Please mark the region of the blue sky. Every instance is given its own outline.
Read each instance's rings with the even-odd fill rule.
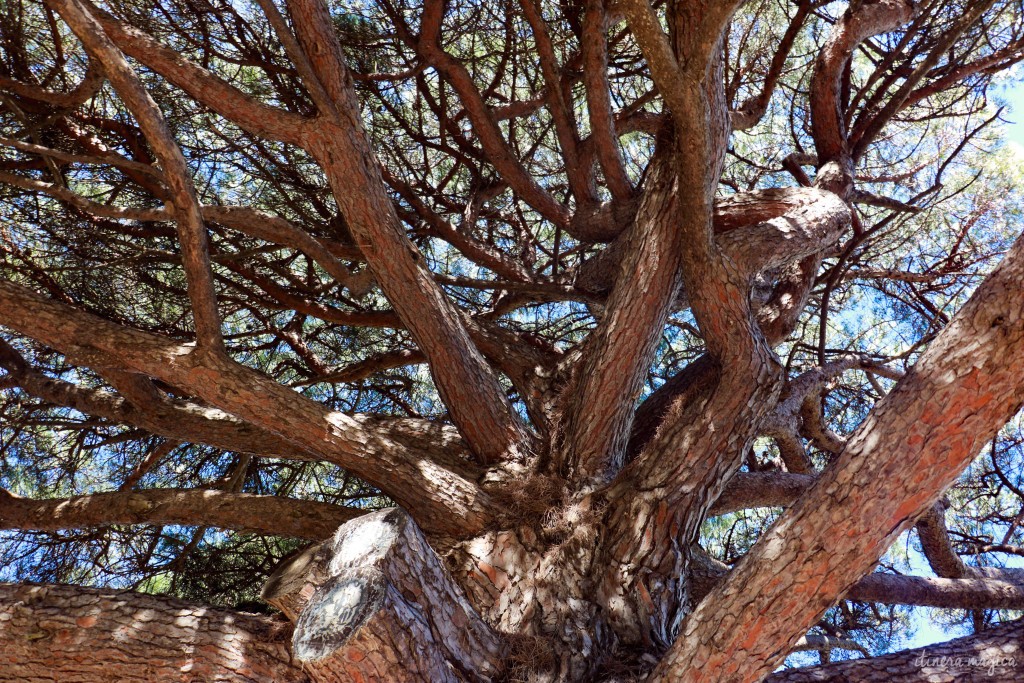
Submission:
[[[1009,106],[1008,111],[1004,112],[1004,118],[1014,123],[1006,127],[1006,138],[1009,143],[1024,148],[1024,83],[1015,82],[999,91],[997,96],[999,100],[1005,101]]]

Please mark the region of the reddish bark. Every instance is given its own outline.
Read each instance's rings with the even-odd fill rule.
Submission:
[[[65,499],[37,500],[15,497],[0,488],[0,529],[51,530],[78,528],[116,524],[174,524],[195,525],[200,523],[221,528],[289,537],[320,539],[327,537],[341,524],[362,514],[359,510],[310,501],[209,490],[184,490],[162,489],[144,491],[103,493]]]
[[[872,232],[919,205],[858,188],[857,164],[888,121],[936,91],[1020,58],[1022,40],[962,66],[935,68],[996,4],[988,1],[935,25],[909,0],[857,1],[831,24],[828,6],[801,1],[776,45],[744,62],[729,55],[745,38],[726,34],[740,3],[697,0],[549,3],[521,0],[521,16],[472,3],[471,19],[439,0],[414,10],[383,0],[373,21],[350,23],[323,0],[257,1],[278,42],[252,46],[190,33],[189,5],[150,19],[110,14],[82,0],[45,0],[53,45],[25,50],[1,19],[4,104],[32,140],[0,138],[3,148],[32,159],[0,160],[0,181],[14,188],[12,207],[30,214],[34,197],[69,223],[38,250],[2,227],[0,298],[0,389],[137,431],[110,438],[161,437],[149,455],[126,467],[120,491],[42,501],[0,494],[0,528],[49,530],[123,524],[180,524],[322,540],[283,562],[262,595],[297,626],[289,646],[282,622],[117,591],[0,587],[0,679],[96,679],[494,681],[685,680],[937,680],[908,653],[807,671],[770,674],[795,646],[826,650],[837,641],[807,634],[837,599],[969,609],[1024,607],[1024,583],[1017,574],[969,569],[955,551],[935,502],[982,446],[1024,403],[1024,238],[904,375],[865,355],[827,355],[829,296],[852,276],[924,285],[963,266],[955,258],[923,275],[856,262]],[[253,456],[336,464],[402,506],[365,515],[351,507],[238,492]],[[806,106],[816,157],[797,150],[782,162],[802,187],[775,187],[778,168],[760,169],[748,188],[725,172],[732,130],[756,129],[784,80]],[[70,236],[82,226],[141,243],[139,265],[155,259],[175,274],[130,273],[150,280],[140,303],[162,309],[133,318],[67,276],[101,260]],[[275,212],[199,198],[201,159],[180,129],[211,111],[244,131],[215,135],[283,205]],[[180,443],[202,444],[239,455],[219,488],[130,490]],[[733,570],[715,562],[697,544],[706,518],[764,505],[789,508]],[[848,440],[829,425],[820,400],[830,381],[854,370],[897,383]],[[916,522],[924,553],[940,579],[869,572],[893,538]],[[811,300],[821,307],[817,367],[791,377],[773,351],[795,331]],[[696,358],[637,405],[669,323],[686,328]],[[405,398],[387,399],[388,416],[343,412],[365,403],[361,384],[414,364],[427,366]],[[524,333],[522,309],[569,301],[586,304],[591,315],[562,336]],[[927,652],[1018,652],[1019,628],[1008,627]],[[790,55],[809,24],[826,33],[808,79],[790,78]],[[28,53],[59,75],[72,52],[89,63],[63,94],[35,77]],[[104,165],[124,182],[97,194],[67,168]],[[487,38],[467,49],[450,28],[492,17]],[[750,446],[764,434],[775,438],[784,465],[757,463]],[[402,67],[394,73],[366,72],[359,40]],[[625,155],[637,130],[654,136],[646,168]],[[892,212],[868,227],[854,205]],[[277,344],[290,348],[287,369],[269,369]],[[360,383],[345,399],[315,400],[341,385]],[[263,69],[266,92],[249,94],[251,71]],[[853,78],[858,49],[877,72]],[[948,321],[923,293],[932,329]],[[998,39],[999,18],[967,49]],[[810,446],[836,459],[819,473]],[[193,330],[168,320],[192,314]],[[513,48],[536,57],[526,69]],[[913,19],[912,29],[875,43]],[[901,53],[914,40],[924,56]],[[752,89],[748,68],[764,71]]]
[[[1024,650],[1024,630],[1020,621],[994,627],[981,633],[930,646],[883,656],[777,673],[765,678],[765,683],[855,683],[880,681],[890,683],[993,683],[1018,679]]]
[[[261,683],[270,680],[284,683],[309,681],[305,673],[294,662],[287,645],[290,627],[280,619],[241,613],[126,591],[60,586],[0,585],[0,681],[44,681],[84,683],[100,680],[146,681],[220,681]]]
[[[790,645],[841,595],[876,562],[900,532],[909,527],[969,463],[981,447],[1024,403],[1021,381],[1024,364],[1024,291],[1017,285],[1024,276],[1024,241],[1023,237],[896,388],[872,412],[846,446],[839,459],[759,543],[727,581],[696,608],[657,674],[666,680],[696,680],[707,667],[717,670],[716,680],[754,681],[770,672]],[[770,571],[776,566],[787,566],[785,575]],[[840,523],[845,533],[837,538],[833,529]],[[894,486],[908,494],[893,498]]]

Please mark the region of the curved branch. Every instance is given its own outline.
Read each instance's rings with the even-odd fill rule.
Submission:
[[[817,152],[820,170],[817,185],[844,196],[852,188],[853,172],[845,116],[845,104],[842,100],[842,73],[853,52],[860,43],[874,35],[894,30],[911,19],[916,11],[915,3],[910,0],[868,0],[851,6],[833,27],[828,39],[816,58],[810,91],[811,128]]]
[[[927,510],[916,522],[916,529],[922,547],[922,551],[932,570],[939,577],[959,579],[970,576],[973,568],[965,564],[960,556],[954,551],[945,521],[946,506],[940,501]]]
[[[731,668],[727,680],[754,680],[771,672],[791,645],[870,568],[901,532],[953,482],[981,447],[1024,403],[1024,292],[1018,284],[1024,276],[1024,240],[1023,236],[900,382],[867,416],[839,457],[812,488],[759,541],[720,587],[707,596],[689,617],[683,633],[658,668],[654,680],[693,680],[704,672]]]
[[[851,223],[851,211],[844,201],[833,193],[812,188],[791,188],[783,191],[767,190],[759,194],[768,198],[779,194],[785,198],[776,200],[787,207],[781,216],[727,232],[716,239],[721,250],[733,260],[743,272],[752,275],[796,261],[806,256],[824,251],[834,244]]]
[[[309,120],[299,115],[269,106],[244,93],[218,76],[183,57],[180,52],[164,45],[147,34],[122,22],[110,14],[88,3],[89,11],[98,21],[111,40],[126,54],[156,72],[206,106],[254,135],[292,144],[300,144]]]
[[[757,273],[768,267],[767,263],[788,260],[787,255],[795,259],[811,245],[806,240],[820,239],[819,250],[826,250],[832,246],[831,240],[837,237],[835,229],[849,227],[850,213],[832,193],[817,189],[797,187],[793,188],[772,188],[739,193],[716,199],[712,221],[712,228],[717,246],[744,260],[748,270]],[[611,237],[617,237],[603,250],[580,266],[576,275],[576,286],[597,293],[611,292],[622,259],[629,229],[634,227],[638,202],[618,207],[622,211],[628,211],[628,215],[612,222],[617,226]],[[757,241],[762,241],[767,248],[765,265],[759,265]],[[685,293],[681,293],[675,307],[685,307]]]
[[[396,423],[349,415],[330,410],[228,358],[214,355],[196,356],[191,345],[176,344],[159,336],[124,327],[53,301],[13,283],[0,281],[0,308],[5,326],[61,351],[76,363],[93,367],[126,369],[162,380],[281,437],[308,452],[344,468],[376,486],[414,512],[423,528],[456,536],[484,527],[494,512],[494,506],[475,480],[471,467],[453,453],[452,444],[436,433],[436,429],[420,423]]]
[[[604,0],[586,0],[584,9],[583,30],[580,38],[583,61],[583,78],[586,94],[592,142],[608,188],[614,199],[620,202],[629,200],[633,195],[633,187],[626,171],[612,110],[608,76],[606,28],[607,17]]]
[[[790,52],[814,4],[811,0],[800,0],[798,7],[778,45],[763,80],[760,92],[745,101],[731,114],[732,131],[748,130],[756,125],[763,117],[777,85]]]
[[[557,225],[567,226],[569,222],[569,210],[532,178],[504,138],[494,114],[487,105],[468,71],[459,61],[446,52],[440,44],[440,30],[446,4],[439,0],[428,0],[424,5],[421,21],[421,35],[416,47],[420,53],[444,78],[458,94],[488,160],[520,198],[548,220]]]
[[[157,392],[149,395],[141,402],[134,402],[106,390],[91,388],[52,378],[28,366],[12,347],[0,340],[0,366],[8,371],[11,383],[31,395],[53,405],[69,407],[85,414],[140,428],[153,434],[184,443],[198,443],[237,453],[250,453],[268,457],[306,460],[316,456],[273,434],[245,422],[221,410],[183,400],[170,398]]]
[[[77,86],[67,93],[51,91],[41,87],[21,82],[15,79],[0,75],[0,87],[20,97],[37,101],[67,109],[75,108],[92,98],[100,88],[104,79],[103,71],[95,61],[90,60],[82,80]]]
[[[851,139],[854,148],[852,151],[854,158],[859,158],[891,119],[902,109],[913,94],[916,87],[929,73],[942,58],[946,57],[954,43],[966,31],[990,8],[995,4],[995,0],[984,0],[971,3],[970,7],[948,31],[939,39],[926,57],[915,64],[913,72],[908,76],[898,90],[887,98],[884,107],[874,115],[857,121]]]
[[[108,79],[129,111],[133,114],[154,154],[161,164],[174,208],[188,292],[191,302],[198,349],[218,353],[223,350],[221,324],[209,255],[208,236],[200,214],[199,205],[189,168],[158,106],[127,62],[121,52],[111,41],[94,17],[76,0],[46,0],[47,5],[55,9],[78,37],[88,52],[102,64]]]

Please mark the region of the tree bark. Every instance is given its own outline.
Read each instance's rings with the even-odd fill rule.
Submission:
[[[119,591],[2,586],[0,602],[0,680],[216,680],[573,683],[647,677],[653,681],[761,681],[796,647],[827,649],[837,641],[807,633],[836,599],[966,608],[1024,608],[1024,581],[964,566],[936,510],[917,523],[925,553],[940,579],[865,573],[1024,401],[1024,238],[848,441],[828,430],[819,396],[828,374],[854,367],[851,358],[826,364],[830,286],[880,243],[891,215],[865,231],[853,203],[901,213],[916,208],[854,187],[857,157],[847,93],[861,50],[886,66],[865,80],[862,136],[868,143],[937,63],[939,47],[915,65],[903,48],[933,38],[916,27],[868,46],[869,37],[898,28],[919,10],[911,0],[855,0],[840,17],[830,5],[803,0],[769,66],[770,49],[734,61],[746,38],[726,31],[739,0],[522,2],[524,16],[427,0],[417,10],[382,2],[357,29],[409,73],[384,77],[378,112],[344,59],[346,18],[324,0],[286,0],[287,19],[272,0],[256,0],[280,43],[232,46],[185,7],[151,37],[83,0],[48,0],[86,47],[64,44],[67,33],[50,14],[56,80],[67,55],[91,58],[83,83],[66,98],[6,76],[20,44],[4,23],[0,81],[20,96],[69,107],[85,104],[107,78],[112,87],[90,110],[135,117],[122,136],[90,122],[82,135],[110,135],[114,171],[147,181],[91,188],[87,169],[61,176],[57,164],[95,165],[104,158],[67,134],[82,111],[33,111],[25,129],[55,142],[0,144],[43,160],[0,159],[0,181],[19,190],[8,200],[30,227],[3,238],[0,320],[11,342],[0,341],[0,387],[98,418],[81,433],[92,437],[113,422],[224,450],[335,464],[403,506],[371,513],[285,498],[199,490],[128,491],[31,501],[0,492],[0,527],[47,531],[105,524],[192,524],[321,540],[284,561],[262,592],[293,624]],[[158,237],[157,264],[185,271],[187,288],[162,280],[144,300],[162,312],[132,316],[122,301],[107,308],[78,280],[95,255],[43,220],[57,209],[101,235]],[[743,187],[726,158],[731,132],[763,117],[782,74],[807,126],[792,125],[799,150],[812,137],[818,156],[790,155],[783,164],[803,187],[751,189],[775,181],[777,168],[761,167],[744,191],[716,200],[722,186]],[[714,561],[696,545],[706,518],[759,505],[789,508],[732,570]],[[852,228],[821,304],[819,369],[789,380],[773,350],[796,329],[823,265]],[[773,676],[771,680],[972,680],[977,671],[933,670],[901,655]],[[246,154],[236,173],[254,188],[227,193],[267,204],[285,197],[277,217],[245,207],[202,206],[190,175]],[[211,111],[245,133],[179,143],[160,110],[171,86],[189,97],[167,122],[204,126]],[[353,381],[411,363],[427,365],[402,395],[309,384]],[[738,472],[760,434],[776,437],[789,472]],[[1017,626],[928,652],[1019,652]],[[561,331],[519,315],[526,306],[556,304],[541,315],[561,316],[562,301],[587,303],[593,313]],[[685,349],[702,355],[636,407],[640,391]],[[652,158],[626,159],[619,135],[641,127],[657,134]],[[788,70],[785,54],[817,39],[828,31],[808,79]],[[491,13],[506,25],[467,50],[449,27],[479,27]],[[954,20],[932,44],[945,47],[994,3],[984,0]],[[503,41],[535,51],[539,74],[493,49]],[[342,298],[370,273],[378,292],[358,303]],[[802,438],[836,457],[819,475]],[[126,282],[141,276],[118,260],[101,262]],[[728,96],[756,92],[731,122]],[[580,141],[582,105],[590,111],[590,141]],[[119,323],[125,318],[165,331],[164,337]],[[295,353],[277,365],[274,347],[280,340]],[[201,194],[220,197],[219,172]],[[32,60],[47,61],[50,49],[31,45]],[[791,360],[804,363],[804,344],[793,342]],[[44,247],[20,248],[34,229]],[[145,264],[149,245],[125,252]],[[32,405],[14,430],[35,424]],[[769,69],[764,89],[753,88],[761,67]],[[195,40],[180,27],[212,30]],[[382,415],[348,414],[369,404]],[[309,491],[302,473],[289,491]],[[124,54],[147,66],[141,78]],[[964,283],[983,265],[965,264]],[[883,104],[888,87],[903,94]]]
[[[495,680],[503,668],[504,640],[478,615],[409,516],[397,508],[370,513],[342,526],[331,541],[302,553],[281,567],[264,590],[263,597],[297,621],[292,645],[296,655],[317,682],[332,683],[356,680],[409,682],[428,681],[447,682]]]
[[[1024,622],[1019,620],[987,629],[981,633],[938,644],[877,657],[856,660],[816,667],[800,668],[777,673],[767,677],[763,683],[1001,683],[1020,679],[1024,660]]]
[[[343,523],[360,515],[363,511],[320,502],[221,491],[212,489],[200,490],[159,489],[130,492],[108,492],[62,499],[40,500],[15,497],[0,488],[0,529],[18,529],[46,531],[118,524],[175,524],[216,527],[263,534],[319,540],[328,537]]]
[[[725,582],[700,603],[653,680],[698,680],[709,667],[715,671],[715,681],[754,681],[770,672],[792,645],[832,603],[865,574],[890,545],[947,488],[988,439],[1024,404],[1021,384],[1024,373],[1024,292],[1019,285],[1024,276],[1024,238],[1019,238],[1009,253],[896,387],[875,407],[850,440],[839,459],[780,521],[762,537]]]
[[[291,656],[288,641],[291,627],[279,618],[246,614],[192,604],[185,601],[111,589],[0,584],[0,681],[52,681],[56,683],[94,683],[98,681],[136,681],[146,683],[161,681],[247,683],[301,683],[310,680]]]

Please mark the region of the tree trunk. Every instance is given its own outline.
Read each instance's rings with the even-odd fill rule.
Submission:
[[[858,151],[901,106],[868,102],[880,117],[853,130],[846,106],[853,57],[867,39],[910,22],[919,8],[909,0],[856,1],[824,34],[805,98],[818,171],[807,187],[752,190],[718,200],[732,127],[726,81],[735,0],[586,1],[584,61],[602,72],[584,77],[596,153],[612,200],[603,205],[576,126],[570,63],[563,76],[545,17],[555,4],[521,0],[534,41],[556,142],[565,163],[533,176],[555,149],[545,142],[524,158],[511,143],[520,124],[499,124],[492,95],[506,91],[498,77],[487,93],[450,49],[451,2],[425,0],[415,12],[381,7],[418,66],[410,78],[438,79],[440,96],[457,95],[459,114],[437,130],[465,148],[437,190],[378,143],[387,127],[368,115],[330,6],[323,0],[258,0],[305,95],[282,110],[261,103],[188,53],[209,49],[207,35],[181,52],[84,0],[44,0],[82,42],[81,55],[99,65],[153,153],[147,168],[163,209],[120,208],[76,195],[72,187],[6,173],[0,180],[111,221],[175,223],[181,247],[166,258],[182,270],[195,335],[160,336],[87,311],[54,281],[48,297],[33,289],[32,267],[0,283],[2,332],[34,339],[27,357],[60,354],[68,366],[35,372],[13,342],[0,341],[1,388],[16,386],[44,401],[171,438],[249,454],[337,465],[402,507],[371,512],[226,491],[126,491],[38,502],[0,493],[0,528],[43,529],[118,523],[198,524],[323,540],[283,562],[262,592],[292,623],[120,591],[50,587],[0,587],[0,680],[372,681],[410,683],[569,683],[625,681],[983,680],[1014,675],[1005,659],[1019,654],[1022,629],[1015,625],[926,650],[790,673],[771,674],[838,599],[963,607],[1024,607],[1024,583],[986,581],[941,550],[941,514],[919,522],[926,554],[943,579],[867,574],[897,536],[915,522],[1024,402],[1024,237],[845,443],[822,426],[818,395],[798,395],[773,350],[796,328],[824,260],[856,248],[865,231],[853,209]],[[223,288],[247,268],[206,224],[236,228],[247,221],[269,223],[247,235],[309,252],[307,280],[318,280],[317,265],[352,291],[349,267],[319,240],[343,237],[382,295],[372,309],[323,314],[332,325],[384,319],[408,348],[378,364],[424,362],[443,412],[433,420],[347,413],[362,401],[321,403],[268,375],[236,342],[243,327]],[[157,75],[246,133],[278,141],[332,191],[316,208],[327,223],[308,233],[279,218],[201,206],[186,158],[148,89]],[[637,189],[623,163],[609,91],[607,28],[623,19],[645,65],[642,89],[659,98],[658,132]],[[498,305],[521,284],[592,303],[593,327],[582,341],[534,353],[518,344],[518,321]],[[790,507],[732,569],[715,563],[696,546],[708,516],[767,504]],[[423,217],[457,186],[489,178],[536,216],[517,218],[476,248],[478,198],[464,207],[465,227]],[[701,355],[637,407],[674,310],[689,307]],[[439,235],[513,281],[477,280],[495,293],[493,306],[455,296],[430,244]],[[309,306],[298,307],[299,271],[268,267],[277,276],[246,278],[286,309],[326,311],[332,290],[308,284]],[[757,436],[777,438],[788,472],[738,474]],[[511,257],[505,240],[542,243],[555,232],[549,275]],[[581,267],[560,257],[562,230],[611,245]],[[800,436],[837,456],[817,474]],[[772,97],[767,90],[737,125],[751,127]],[[932,658],[981,652],[979,662],[932,664]],[[820,319],[820,363],[825,366],[827,289]],[[315,359],[318,378],[346,375]],[[804,0],[800,18],[827,8]],[[931,71],[937,58],[927,57],[911,70]],[[125,55],[149,68],[142,80]],[[772,294],[751,296],[762,279]]]

